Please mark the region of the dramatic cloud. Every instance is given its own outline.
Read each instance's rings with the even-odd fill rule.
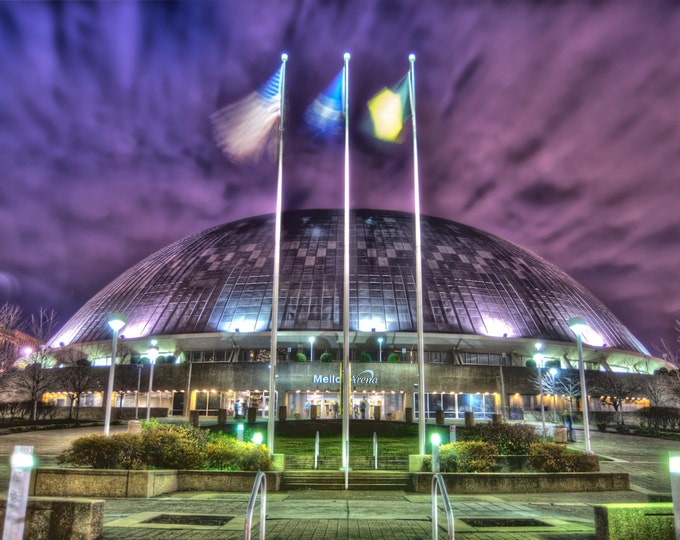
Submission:
[[[297,2],[7,2],[0,4],[0,73],[0,165],[3,177],[0,183],[0,301],[19,302],[30,312],[41,306],[56,308],[64,320],[112,278],[157,248],[209,226],[274,210],[275,167],[236,166],[221,154],[211,137],[210,114],[256,90],[280,65],[280,52],[287,52],[288,121],[285,148],[286,208],[340,207],[342,203],[342,149],[308,140],[301,122],[304,109],[341,69],[343,52],[350,51],[353,205],[412,211],[412,157],[410,143],[388,152],[373,147],[358,131],[363,105],[379,88],[396,83],[408,70],[408,53],[416,53],[418,133],[423,212],[476,226],[522,245],[560,266],[601,298],[652,349],[662,339],[675,342],[674,321],[679,318],[680,223],[680,108],[680,9],[673,3],[387,2],[301,0]]]

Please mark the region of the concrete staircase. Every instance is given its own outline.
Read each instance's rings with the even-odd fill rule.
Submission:
[[[367,470],[365,471],[353,471],[349,473],[349,490],[390,490],[413,491],[410,473],[402,471],[395,471]],[[281,490],[303,490],[307,489],[326,490],[344,490],[345,477],[344,472],[334,471],[306,470],[288,471],[282,473]]]
[[[408,457],[396,456],[380,456],[378,459],[378,470],[404,471],[408,471]],[[285,455],[285,470],[314,470],[314,456],[301,456]],[[375,463],[373,457],[365,456],[350,456],[350,468],[354,471],[374,470]],[[317,470],[338,471],[342,465],[342,461],[340,456],[319,456],[317,462]]]

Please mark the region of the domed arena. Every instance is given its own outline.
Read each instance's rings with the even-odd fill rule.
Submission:
[[[542,358],[566,372],[578,368],[576,336],[568,324],[573,317],[583,317],[588,325],[582,335],[584,360],[591,377],[599,371],[648,373],[663,366],[595,296],[555,266],[523,248],[480,230],[441,218],[422,217],[422,280],[424,355],[428,410],[443,409],[454,419],[471,410],[483,416],[498,411],[535,409],[536,391],[528,381],[527,367],[540,343]],[[217,226],[173,243],[130,268],[86,303],[47,344],[51,348],[79,349],[95,365],[109,365],[111,353],[101,354],[112,333],[106,322],[113,312],[124,315],[119,363],[144,365],[150,342],[158,343],[159,356],[152,403],[173,413],[226,409],[237,416],[243,404],[255,405],[263,416],[268,414],[267,376],[270,359],[271,315],[274,284],[275,215],[261,215]],[[413,213],[365,209],[351,212],[349,282],[349,359],[354,365],[353,393],[368,398],[372,415],[403,419],[405,410],[415,405],[417,315],[415,220]],[[282,219],[277,327],[277,406],[297,415],[330,418],[337,412],[339,386],[338,367],[343,355],[343,211],[323,209],[284,212]],[[133,388],[126,388],[131,398],[139,399]]]

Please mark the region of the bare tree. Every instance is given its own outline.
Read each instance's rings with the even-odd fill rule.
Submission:
[[[664,367],[655,372],[652,376],[645,377],[641,385],[643,395],[648,398],[650,407],[657,407],[676,406],[678,402],[678,397],[680,394],[680,379],[678,370],[668,370]]]
[[[556,393],[562,396],[567,400],[569,409],[568,413],[570,417],[573,416],[574,403],[581,398],[581,386],[579,372],[576,370],[568,369],[570,370],[561,370],[555,378],[554,384]]]
[[[6,370],[13,366],[20,353],[20,348],[26,340],[27,336],[20,331],[23,323],[22,316],[22,312],[20,307],[6,302],[0,306],[0,370]]]
[[[612,408],[616,415],[616,420],[618,424],[624,424],[622,412],[622,408],[624,401],[628,398],[641,395],[643,390],[642,385],[638,377],[627,375],[606,372],[601,374],[597,385],[593,387],[592,392],[596,394],[599,393],[601,401]]]
[[[73,418],[73,409],[75,404],[75,420],[79,421],[79,412],[81,397],[88,391],[98,390],[100,386],[100,382],[93,368],[91,367],[90,362],[80,350],[76,348],[70,347],[53,351],[60,367],[56,372],[56,378],[67,393],[69,400],[69,419]]]
[[[22,370],[18,370],[7,379],[8,385],[18,392],[27,395],[32,404],[31,419],[34,423],[37,419],[38,405],[43,395],[50,387],[54,379],[54,371],[49,369],[55,362],[50,350],[43,346],[41,346],[29,355],[27,364]],[[44,343],[52,334],[57,324],[56,312],[41,307],[37,314],[32,314],[28,322],[28,330],[40,343]]]
[[[656,346],[656,348],[660,354],[663,359],[669,362],[675,366],[675,367],[680,369],[680,348],[674,348],[663,340],[661,340],[660,344]],[[680,321],[676,321],[676,330],[679,334],[677,342],[680,343]]]
[[[547,370],[540,368],[536,368],[528,377],[529,382],[539,393],[543,397],[540,406],[542,429],[542,435],[545,439],[546,430],[545,425],[546,420],[545,409],[545,400],[547,395],[554,394],[554,382],[553,378]],[[553,411],[553,423],[556,419]]]

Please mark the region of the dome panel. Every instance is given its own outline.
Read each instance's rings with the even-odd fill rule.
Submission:
[[[149,256],[114,280],[84,305],[51,340],[53,344],[99,341],[111,338],[106,322],[109,313],[122,312],[128,320],[122,333],[128,338],[163,335],[266,331],[270,329],[273,283],[274,215],[264,215],[217,226],[174,243]],[[423,314],[425,332],[486,336],[530,338],[573,343],[574,337],[566,322],[573,316],[585,316],[593,334],[584,336],[586,343],[646,354],[645,348],[599,300],[557,267],[526,250],[483,231],[441,218],[422,217]],[[414,217],[411,213],[377,210],[356,210],[351,213],[350,306],[350,330],[359,331],[416,332],[416,310]],[[342,331],[343,243],[343,212],[339,210],[290,211],[283,214],[278,321],[281,331]]]

